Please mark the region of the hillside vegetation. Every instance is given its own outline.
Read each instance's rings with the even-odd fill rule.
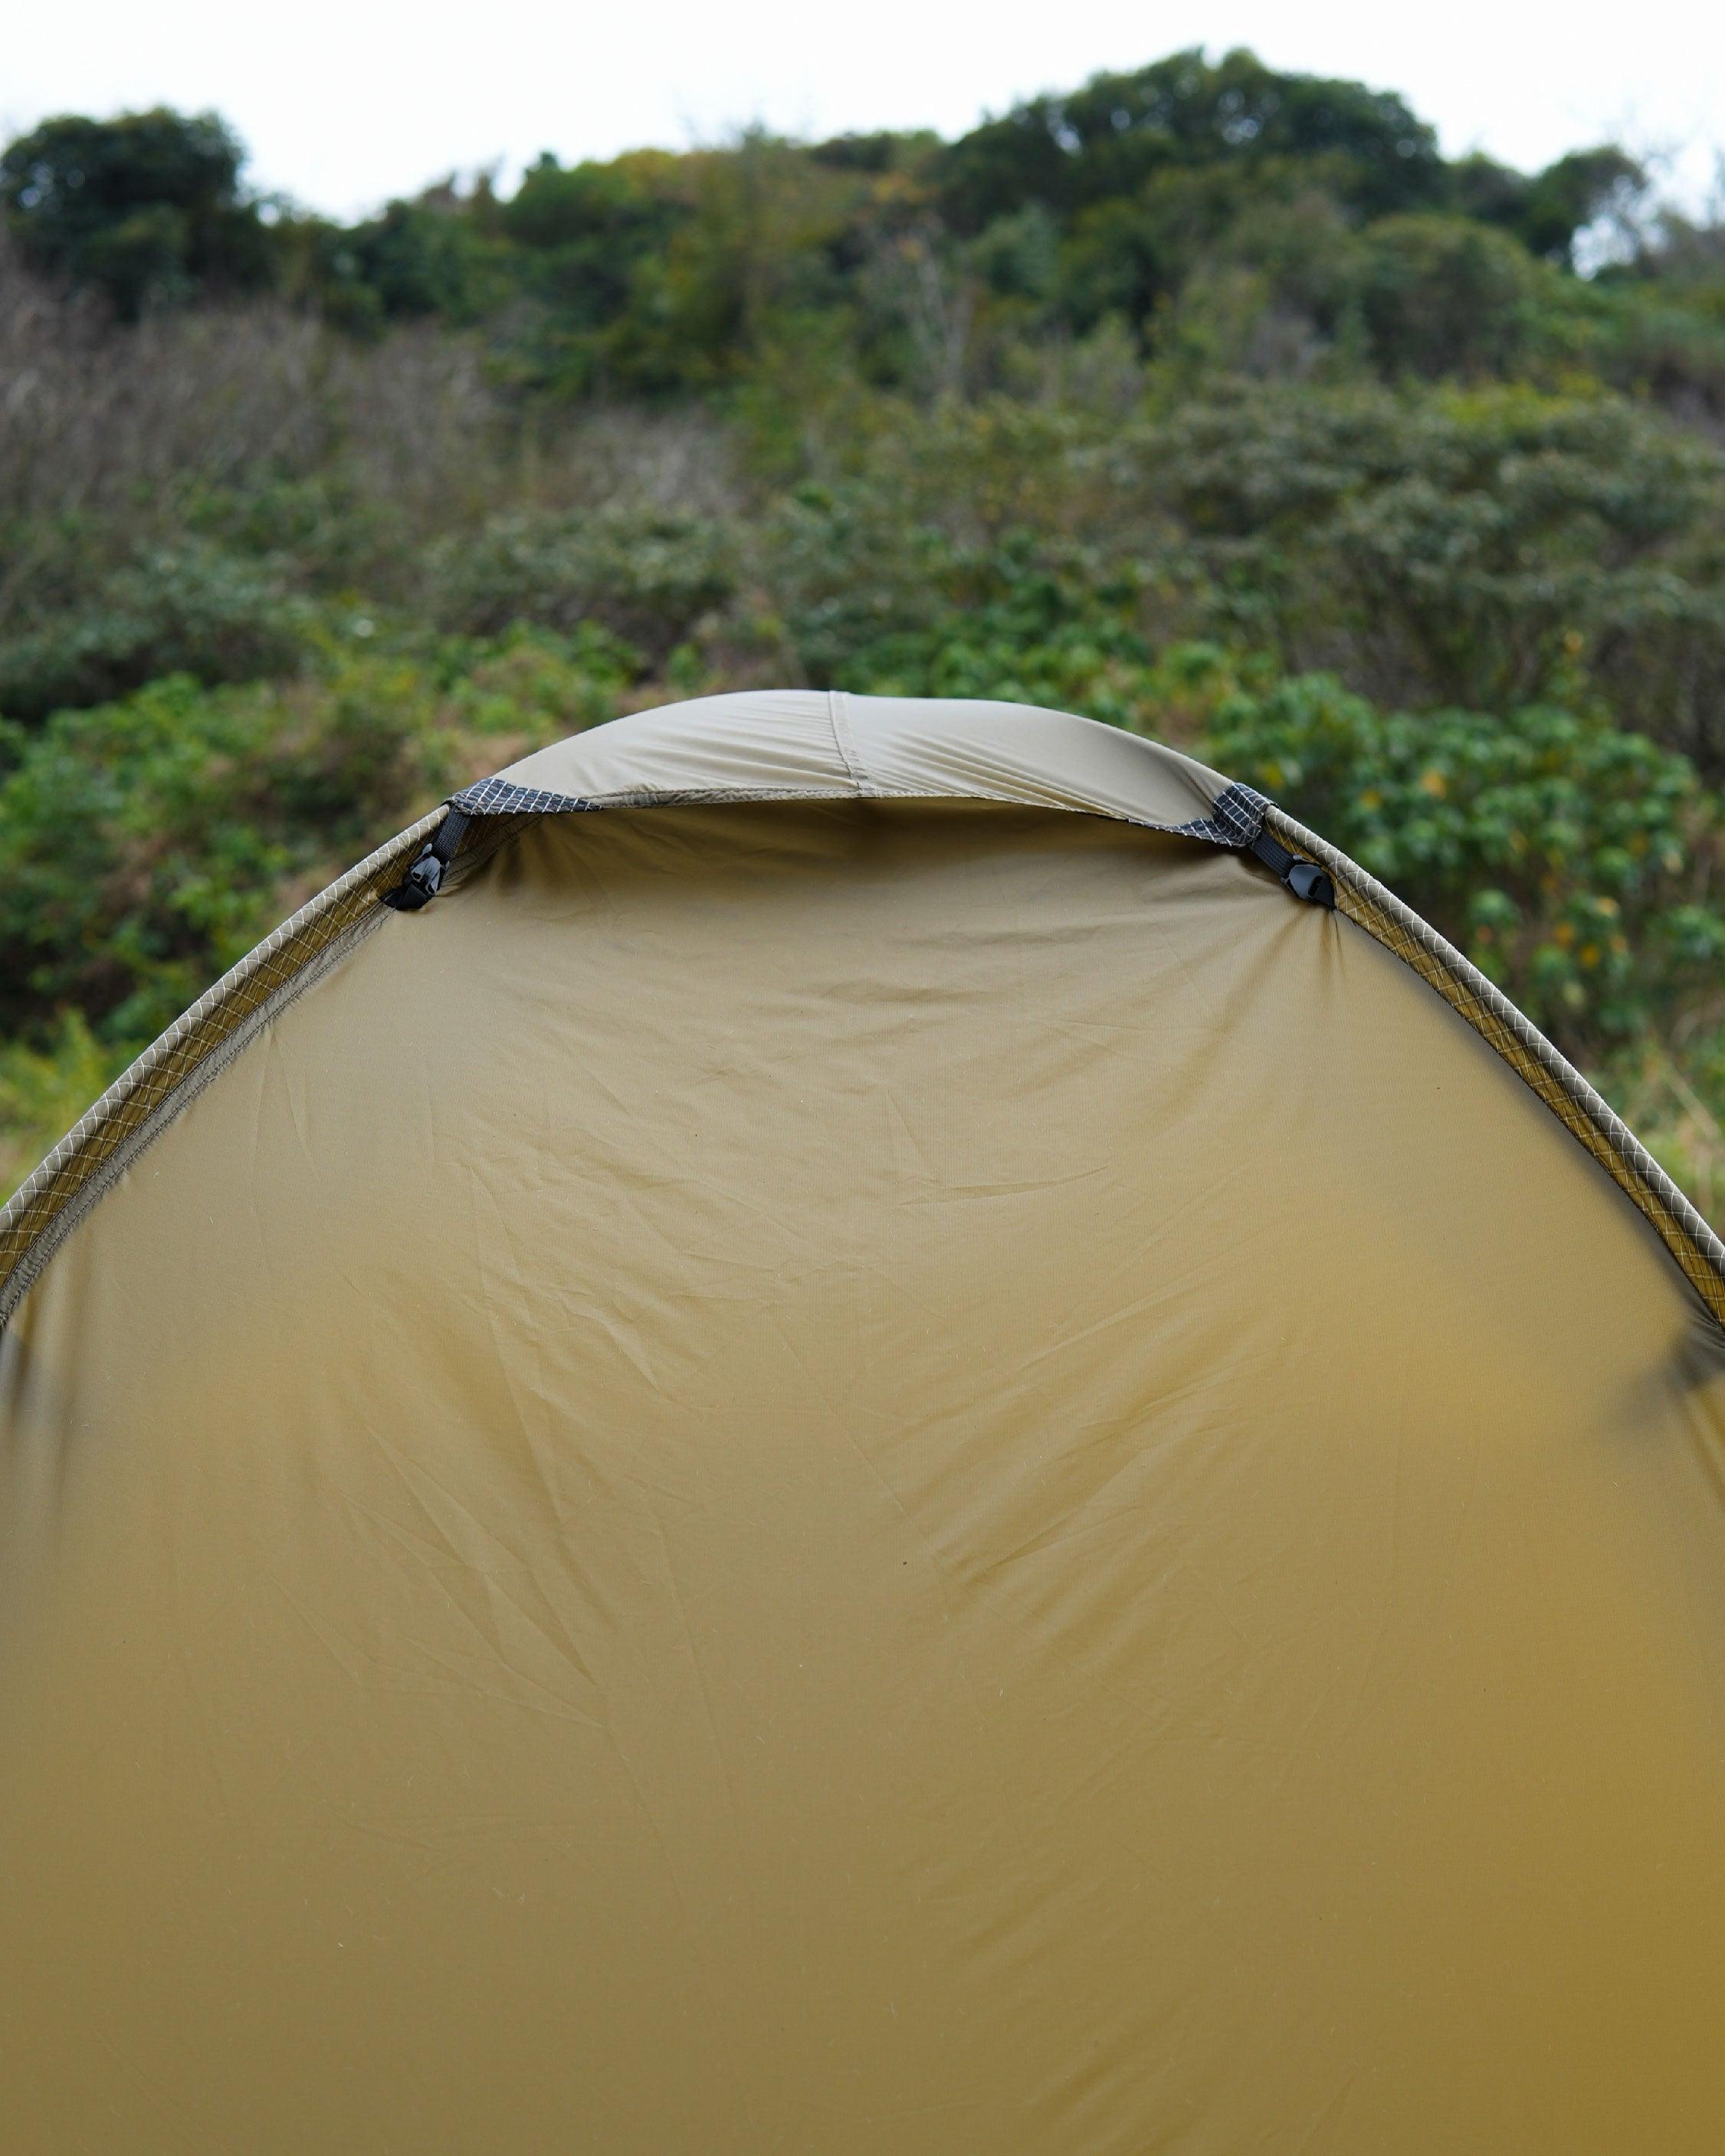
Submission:
[[[1584,1065],[1716,1219],[1725,1200],[1725,901],[1718,789],[1725,779],[1725,228],[1661,211],[1633,161],[1605,146],[1526,176],[1476,157],[1451,161],[1396,96],[1192,53],[1024,105],[955,141],[895,134],[536,164],[512,192],[452,183],[345,228],[249,192],[240,148],[218,120],[161,113],[45,123],[0,159],[0,1183],[14,1180],[136,1050],[322,880],[459,783],[558,735],[665,699],[764,682],[1033,700],[1177,742],[1276,797],[1427,912]]]

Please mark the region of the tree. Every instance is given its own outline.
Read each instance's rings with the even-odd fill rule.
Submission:
[[[1572,263],[1574,240],[1582,230],[1612,209],[1631,208],[1647,189],[1647,174],[1637,162],[1617,148],[1608,146],[1570,153],[1553,163],[1530,182],[1526,207],[1515,229],[1530,251],[1568,267]]]
[[[1168,168],[1295,157],[1322,162],[1336,194],[1362,215],[1376,216],[1440,203],[1445,172],[1432,129],[1418,121],[1399,97],[1347,81],[1277,73],[1241,49],[1211,64],[1199,49],[1183,53],[1130,74],[1101,74],[1075,94],[1031,100],[957,141],[940,162],[942,206],[961,228],[973,230],[1034,199],[1067,215],[1103,199],[1134,195],[1153,174]]]
[[[1384,219],[1367,228],[1358,239],[1349,294],[1364,321],[1373,357],[1384,376],[1481,377],[1512,372],[1532,341],[1538,305],[1548,289],[1553,275],[1505,232],[1465,218],[1420,213]]]
[[[326,315],[351,331],[375,332],[388,321],[433,316],[456,322],[470,322],[507,295],[496,270],[497,244],[488,239],[475,207],[488,198],[464,196],[450,180],[413,199],[392,201],[379,214],[347,228],[319,222],[310,227],[315,284]]]
[[[1522,175],[1479,153],[1459,161],[1451,169],[1452,208],[1466,217],[1507,229],[1534,254],[1563,267],[1572,267],[1574,241],[1581,230],[1615,208],[1630,208],[1647,188],[1645,169],[1620,149],[1604,146],[1568,153],[1535,176]]]
[[[275,267],[270,230],[239,186],[244,150],[224,122],[213,114],[188,116],[159,107],[105,121],[69,115],[46,121],[0,154],[0,201],[31,264],[67,282],[101,290],[124,319],[135,319],[147,305],[180,302],[210,287],[254,285],[269,281]]]
[[[527,170],[516,194],[501,208],[502,229],[521,250],[526,282],[556,309],[560,321],[576,331],[592,331],[616,318],[627,305],[633,279],[644,258],[661,252],[690,213],[680,183],[680,161],[669,152],[649,151],[624,155],[608,163],[586,162],[566,168],[547,152]]]

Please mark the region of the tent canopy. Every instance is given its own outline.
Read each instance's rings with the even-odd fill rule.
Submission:
[[[16,1981],[0,2023],[0,2108],[18,2148],[728,2150],[1712,2149],[1725,2094],[1717,2030],[1725,1882],[1725,1253],[1604,1105],[1486,982],[1370,877],[1248,790],[1170,751],[1060,714],[792,693],[721,698],[618,722],[529,757],[393,840],[292,920],[141,1058],[0,1216],[0,1943]]]

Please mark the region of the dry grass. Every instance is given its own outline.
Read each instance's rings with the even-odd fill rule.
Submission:
[[[326,491],[345,547],[369,531],[386,596],[392,562],[502,509],[590,506],[616,499],[731,514],[744,497],[728,438],[719,421],[696,413],[590,409],[559,417],[527,413],[477,341],[436,325],[406,326],[364,344],[278,300],[163,315],[119,331],[95,307],[46,290],[0,253],[0,627],[17,625],[152,544],[183,534],[189,511],[224,495],[239,502],[265,486],[299,483]]]

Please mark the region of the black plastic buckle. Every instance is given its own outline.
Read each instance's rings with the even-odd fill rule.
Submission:
[[[442,884],[444,865],[428,845],[410,865],[402,883],[382,894],[382,902],[394,910],[406,911],[418,911],[435,896]]]
[[[441,888],[447,866],[458,850],[472,818],[461,809],[450,808],[443,823],[410,865],[400,884],[382,895],[382,903],[396,911],[413,911],[429,903]]]
[[[1295,855],[1261,828],[1250,843],[1250,851],[1271,870],[1295,896],[1329,911],[1335,908],[1334,885],[1329,875],[1318,865]]]
[[[1290,890],[1298,897],[1330,910],[1334,910],[1335,900],[1333,884],[1328,874],[1316,865],[1302,860],[1296,860],[1284,879]]]

